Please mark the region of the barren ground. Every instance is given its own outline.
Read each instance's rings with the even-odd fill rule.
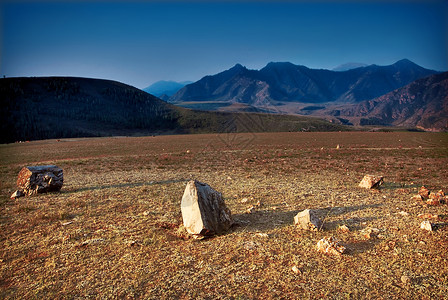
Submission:
[[[28,143],[0,145],[0,299],[83,298],[207,299],[334,298],[386,298],[442,299],[448,296],[448,215],[448,204],[425,207],[412,198],[423,184],[432,191],[444,190],[448,194],[448,135],[431,133],[379,133],[344,132],[340,133],[300,133],[196,135],[37,141]],[[238,225],[226,234],[200,241],[189,238],[181,224],[180,203],[186,182],[189,178],[205,182],[222,193]],[[55,164],[64,169],[64,186],[60,192],[10,200],[18,173],[23,166]],[[303,231],[293,225],[293,215],[306,208],[320,209],[324,230],[316,232]],[[336,236],[347,248],[347,253],[339,257],[329,256],[316,252],[315,245],[323,236]],[[377,190],[365,190],[357,186],[365,174],[385,175],[385,183]],[[437,230],[430,232],[418,228],[425,219],[439,225]],[[367,239],[365,232],[369,227],[378,229],[377,235]],[[244,212],[259,201],[261,205],[250,215]],[[345,223],[351,232],[339,233],[337,228]],[[422,213],[439,215],[437,219],[420,218]]]

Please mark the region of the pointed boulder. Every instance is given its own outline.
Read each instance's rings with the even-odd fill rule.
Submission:
[[[202,238],[216,234],[220,234],[228,230],[233,225],[233,221],[230,210],[226,206],[223,199],[222,194],[216,191],[207,184],[194,180],[187,183],[181,204],[181,209],[184,227],[191,234],[196,238]]]

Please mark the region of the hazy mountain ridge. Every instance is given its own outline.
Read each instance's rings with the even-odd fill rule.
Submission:
[[[168,81],[162,80],[156,82],[142,90],[153,95],[157,97],[159,97],[163,96],[164,98],[168,98],[174,94],[186,85],[192,83],[191,81],[175,82],[177,81]]]
[[[352,62],[348,63],[346,63],[338,66],[332,69],[332,71],[345,71],[357,68],[364,67],[368,66],[368,64]]]
[[[187,101],[226,101],[243,103],[256,106],[260,103],[275,101],[318,103],[331,102],[354,103],[375,98],[401,87],[417,79],[437,73],[436,71],[425,69],[404,58],[392,65],[384,66],[371,65],[340,72],[320,69],[312,69],[287,62],[274,62],[270,63],[260,70],[250,70],[238,64],[230,69],[215,75],[207,76],[196,82],[185,86],[168,100],[173,103]]]
[[[310,130],[315,131],[328,131],[345,130],[345,128],[320,119],[303,117],[259,114],[244,114],[213,112],[195,111],[174,106],[134,87],[115,81],[73,77],[35,77],[31,78],[0,78],[0,117],[2,121],[0,125],[0,143],[29,140],[57,138],[128,135],[145,135],[175,133],[213,133]]]

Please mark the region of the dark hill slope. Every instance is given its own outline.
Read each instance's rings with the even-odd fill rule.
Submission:
[[[145,92],[125,84],[108,80],[68,77],[40,77],[36,78],[8,78],[0,79],[0,117],[2,121],[0,125],[1,134],[0,143],[28,140],[73,137],[126,135],[143,135],[167,133],[246,132],[316,130],[322,131],[343,130],[344,128],[316,118],[303,118],[279,115],[275,116],[259,114],[243,114],[194,111],[173,106]]]
[[[223,101],[243,103],[255,106],[263,106],[272,101],[316,103],[332,102],[347,103],[354,103],[375,98],[405,85],[417,79],[431,75],[437,72],[423,68],[408,60],[404,59],[388,66],[381,66],[373,65],[340,72],[316,69],[312,69],[287,62],[270,63],[261,70],[249,70],[239,64],[228,70],[212,76],[207,76],[194,83],[187,85],[170,98],[170,102],[203,101]]]
[[[175,125],[173,111],[173,107],[159,99],[130,86],[117,82],[106,80],[83,78],[61,77],[41,77],[39,78],[8,78],[0,80],[1,112],[3,121],[1,126],[2,136],[2,142],[8,141],[67,137],[90,136],[98,136],[125,133],[140,129],[145,130],[174,129]]]

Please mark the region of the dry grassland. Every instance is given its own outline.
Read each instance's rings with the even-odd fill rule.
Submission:
[[[43,299],[127,298],[156,299],[293,299],[313,298],[344,299],[372,298],[442,299],[448,296],[448,225],[448,205],[424,207],[411,198],[423,184],[432,191],[448,190],[448,135],[424,133],[379,133],[343,132],[339,133],[294,133],[197,135],[38,141],[29,143],[0,145],[0,267],[0,298]],[[186,181],[193,178],[206,183],[222,193],[238,225],[226,234],[200,241],[189,238],[181,225],[180,203]],[[18,173],[25,165],[55,164],[64,169],[64,186],[60,192],[10,200]],[[293,218],[297,212],[307,208],[319,209],[324,223],[324,230],[317,232],[303,231],[294,227]],[[340,257],[328,256],[315,251],[315,245],[322,237],[333,235],[340,239],[349,251]],[[378,191],[361,189],[356,186],[365,174],[385,175],[385,182]],[[430,220],[440,226],[431,232],[420,229],[421,213],[437,214],[440,218]],[[369,228],[379,229],[376,236],[366,237],[365,232]],[[244,213],[259,200],[261,204],[250,214]],[[337,227],[345,224],[351,231],[339,233]]]

